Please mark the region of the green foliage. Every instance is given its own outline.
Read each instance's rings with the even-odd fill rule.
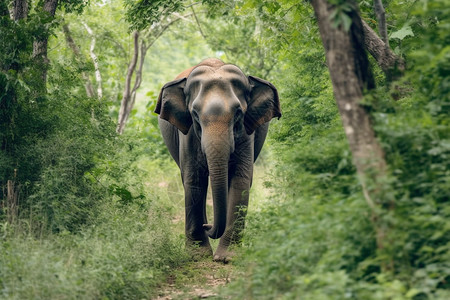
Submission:
[[[125,207],[104,202],[96,224],[74,236],[66,231],[56,235],[50,235],[38,240],[31,237],[13,234],[13,229],[5,226],[1,230],[0,255],[0,297],[4,299],[118,299],[154,298],[159,283],[164,281],[168,270],[176,267],[187,260],[183,247],[184,241],[170,232],[170,223],[164,208],[155,203],[149,204],[144,208],[131,203]]]
[[[149,27],[155,23],[160,21],[162,18],[167,16],[174,12],[181,11],[184,7],[183,3],[186,1],[178,0],[126,0],[125,5],[127,9],[126,14],[127,19],[130,24],[132,29],[138,30],[142,30]]]
[[[64,9],[64,12],[81,14],[87,6],[89,6],[91,2],[90,0],[63,0],[59,2],[60,7]]]
[[[1,154],[4,165],[1,178],[2,186],[8,180],[16,180],[28,197],[21,199],[22,214],[26,215],[41,212],[45,219],[38,220],[53,230],[72,230],[86,222],[90,214],[94,212],[96,194],[83,175],[94,166],[96,160],[106,153],[114,128],[112,123],[106,117],[106,107],[95,100],[76,96],[69,84],[77,80],[70,65],[59,66],[55,63],[54,70],[49,79],[50,85],[59,88],[51,89],[45,98],[32,100],[31,88],[26,85],[20,86],[14,90],[15,97],[12,104],[7,111],[12,114],[10,118],[5,118],[7,131],[3,138],[4,148]]]
[[[414,32],[413,34],[411,27],[408,25],[406,25],[400,29],[399,30],[392,33],[391,34],[389,37],[391,39],[395,38],[401,40],[408,36],[414,36]]]

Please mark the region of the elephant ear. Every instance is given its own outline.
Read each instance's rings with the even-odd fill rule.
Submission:
[[[247,110],[245,114],[244,123],[247,134],[252,134],[257,128],[275,117],[280,118],[281,116],[281,109],[277,89],[269,82],[253,76],[248,76],[251,89],[248,101]]]
[[[164,85],[159,95],[157,104],[155,109],[155,113],[159,114],[162,119],[166,120],[179,129],[183,134],[187,134],[192,124],[192,118],[186,104],[184,90],[186,78],[182,78],[170,82]]]

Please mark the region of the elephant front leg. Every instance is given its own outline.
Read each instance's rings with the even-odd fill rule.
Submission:
[[[220,240],[218,247],[213,257],[214,261],[229,262],[233,254],[229,249],[230,246],[234,244],[238,244],[241,240],[245,222],[245,218],[247,211],[249,197],[250,183],[243,178],[233,178],[230,185],[228,203],[228,207],[226,229]]]
[[[203,227],[203,224],[207,223],[206,216],[206,197],[208,180],[204,178],[200,185],[194,186],[185,183],[185,224],[186,248],[192,255],[194,259],[212,255],[212,249],[207,236]]]

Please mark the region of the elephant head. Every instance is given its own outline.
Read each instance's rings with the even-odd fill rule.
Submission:
[[[169,122],[185,135],[193,131],[200,142],[202,152],[205,154],[208,166],[213,196],[214,212],[214,225],[204,225],[209,237],[218,238],[223,234],[226,224],[228,181],[228,165],[230,156],[235,150],[236,141],[244,135],[252,135],[257,128],[275,117],[281,117],[280,104],[276,88],[270,82],[251,76],[246,76],[236,65],[226,64],[218,60],[214,60],[214,65],[199,65],[192,69],[186,76],[167,83],[162,88],[155,111],[163,119]]]

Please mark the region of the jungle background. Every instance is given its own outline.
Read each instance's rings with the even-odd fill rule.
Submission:
[[[450,8],[445,0],[383,0],[386,23],[385,44],[406,67],[396,74],[388,73],[367,53],[376,86],[366,91],[359,105],[368,113],[387,166],[385,174],[375,174],[376,186],[366,186],[355,166],[333,93],[333,87],[313,7],[309,1],[235,0],[217,1],[81,0],[0,1],[0,299],[153,299],[164,296],[167,284],[181,291],[191,284],[204,285],[207,272],[228,282],[209,296],[224,299],[450,299]],[[183,191],[178,170],[162,142],[153,110],[161,87],[183,70],[208,57],[216,57],[241,67],[245,73],[267,79],[279,89],[283,117],[271,124],[269,136],[257,164],[243,240],[231,265],[220,267],[217,263],[192,261],[184,251],[183,219],[184,209]],[[352,28],[351,12],[355,12],[378,33],[379,20],[372,1],[330,0],[334,27]],[[180,292],[165,299],[194,297]],[[378,202],[368,203],[369,195],[379,195]]]

